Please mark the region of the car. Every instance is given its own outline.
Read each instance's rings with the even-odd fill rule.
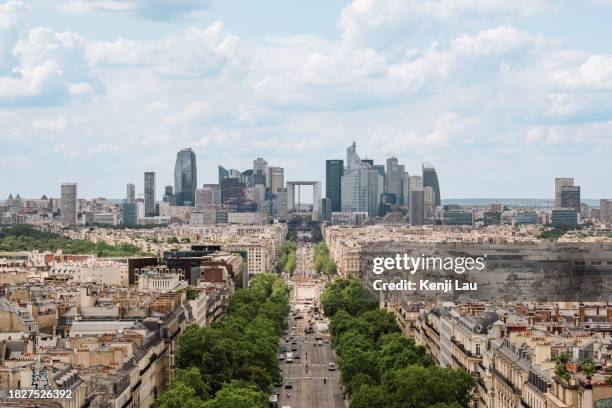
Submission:
[[[315,335],[315,340],[317,341],[322,340],[322,336],[318,335],[316,337]]]
[[[276,387],[281,387],[283,386],[283,382],[282,378],[278,378],[280,379],[275,380],[273,384]]]
[[[294,338],[291,342],[293,346],[294,345],[297,344],[297,340],[295,339]]]
[[[293,351],[297,351],[297,345],[293,344],[295,345],[292,345],[291,350]]]
[[[300,354],[296,352],[296,354],[295,352],[293,356],[295,360],[300,359],[301,359],[301,355]]]
[[[295,315],[295,320],[300,320],[304,318],[303,315],[297,315],[296,317]]]
[[[284,360],[285,357],[283,353],[280,353],[278,357],[279,362],[280,361]]]
[[[285,384],[285,389],[292,389],[293,387],[292,382],[290,381],[286,381]]]
[[[323,346],[323,344],[322,340],[318,340],[317,344],[319,345],[317,346]]]
[[[324,340],[325,344],[329,344],[329,339],[325,338],[327,339]]]
[[[328,365],[328,370],[330,371],[334,371],[336,370],[336,366],[335,363],[331,362],[329,362]]]
[[[289,338],[287,337],[285,337],[284,340],[285,342],[289,342]]]
[[[287,352],[287,348],[286,346],[282,346],[280,349],[280,351],[284,353]]]

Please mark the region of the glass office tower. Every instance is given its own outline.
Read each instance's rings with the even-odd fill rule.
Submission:
[[[195,193],[197,186],[197,174],[196,157],[191,148],[187,148],[178,152],[177,155],[174,174],[175,178],[174,189],[174,194],[176,198],[176,205],[181,206],[195,206]]]

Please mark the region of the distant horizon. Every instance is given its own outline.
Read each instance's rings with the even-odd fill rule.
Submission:
[[[480,206],[484,206],[496,203],[511,205],[516,204],[510,202],[528,202],[523,205],[526,206],[530,206],[539,204],[554,203],[555,199],[553,198],[517,197],[481,197],[483,198],[474,197],[456,198],[442,198],[441,200],[443,205],[448,204],[458,204]],[[598,207],[601,199],[610,199],[606,197],[602,197],[600,198],[582,198],[581,202],[587,204],[592,207]],[[116,204],[126,199],[124,198],[111,198],[102,196],[90,197],[84,197],[78,196],[79,199],[91,200],[99,198],[102,198]],[[43,195],[39,197],[25,197],[20,195],[21,198],[25,200],[39,200]],[[59,199],[60,197],[49,196],[44,194],[49,199]],[[8,198],[1,198],[0,202],[5,202]],[[162,200],[156,198],[156,202],[162,202]],[[313,204],[310,202],[304,202],[301,204]]]

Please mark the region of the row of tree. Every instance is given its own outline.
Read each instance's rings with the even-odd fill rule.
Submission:
[[[30,251],[34,250],[54,252],[61,249],[65,254],[94,254],[100,257],[123,257],[146,254],[141,249],[134,245],[126,243],[122,243],[117,245],[111,245],[101,241],[95,243],[87,240],[71,239],[58,234],[39,230],[29,225],[17,225],[9,227],[4,227],[0,228],[0,251]]]
[[[313,267],[317,273],[323,273],[330,276],[336,273],[337,270],[335,262],[330,258],[329,254],[329,250],[324,242],[319,242],[313,246],[314,258]]]
[[[475,382],[470,374],[462,370],[436,367],[433,359],[424,346],[418,345],[413,340],[403,336],[393,314],[379,308],[375,297],[356,279],[339,279],[327,285],[321,297],[321,301],[325,314],[330,317],[330,329],[332,336],[332,343],[336,350],[341,376],[341,380],[346,392],[351,395],[350,408],[424,408],[428,407],[447,408],[468,407]]]
[[[296,241],[284,241],[281,247],[281,254],[277,262],[276,267],[276,272],[279,273],[285,272],[292,275],[295,270],[296,266]]]
[[[277,358],[278,339],[286,328],[286,317],[290,310],[288,286],[273,274],[265,273],[253,277],[249,289],[238,289],[230,299],[227,314],[208,328],[190,324],[180,338],[176,358],[177,370],[169,388],[157,399],[156,404],[158,408],[177,408],[181,407],[196,408],[253,408],[266,406],[270,388],[273,382],[281,379]]]

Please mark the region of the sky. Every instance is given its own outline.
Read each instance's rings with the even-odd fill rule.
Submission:
[[[549,198],[554,196],[554,177],[574,177],[585,198],[612,197],[612,5],[612,0],[353,0],[256,0],[0,0],[0,200],[17,193],[24,197],[59,196],[61,182],[78,182],[80,197],[122,198],[127,182],[136,184],[137,193],[143,194],[143,172],[156,171],[158,196],[166,184],[172,184],[176,151],[189,146],[196,152],[199,184],[217,182],[217,166],[246,170],[257,156],[285,169],[285,180],[324,180],[326,159],[345,158],[347,147],[355,140],[359,155],[380,164],[395,155],[411,174],[420,174],[421,162],[432,162],[437,169],[443,198],[512,197]]]

